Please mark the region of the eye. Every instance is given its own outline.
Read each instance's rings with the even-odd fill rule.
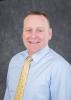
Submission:
[[[43,32],[43,30],[41,29],[37,29],[37,32]]]
[[[26,32],[32,32],[32,29],[26,29]]]

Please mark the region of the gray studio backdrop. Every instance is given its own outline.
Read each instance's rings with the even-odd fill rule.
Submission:
[[[71,0],[0,0],[0,100],[3,100],[3,98],[5,90],[6,82],[6,78],[8,67],[9,62],[13,55],[25,49],[25,48],[22,42],[22,28],[23,18],[25,14],[28,10],[43,10],[47,13],[48,13],[50,20],[52,24],[53,30],[53,38],[51,42],[50,43],[50,47],[51,47],[59,53],[70,63],[71,63]]]

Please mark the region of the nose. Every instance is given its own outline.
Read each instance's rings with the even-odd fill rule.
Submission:
[[[37,34],[36,35],[36,31],[32,31],[31,37],[34,38],[35,38]]]

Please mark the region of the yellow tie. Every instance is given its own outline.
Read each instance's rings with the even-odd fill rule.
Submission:
[[[23,96],[25,88],[26,83],[29,70],[29,66],[32,60],[32,57],[30,56],[25,60],[23,69],[21,73],[20,79],[17,87],[16,92],[14,99],[15,100],[23,100]]]

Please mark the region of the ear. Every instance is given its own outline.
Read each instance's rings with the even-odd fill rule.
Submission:
[[[52,38],[52,28],[50,28],[49,31],[49,40],[53,39]]]

